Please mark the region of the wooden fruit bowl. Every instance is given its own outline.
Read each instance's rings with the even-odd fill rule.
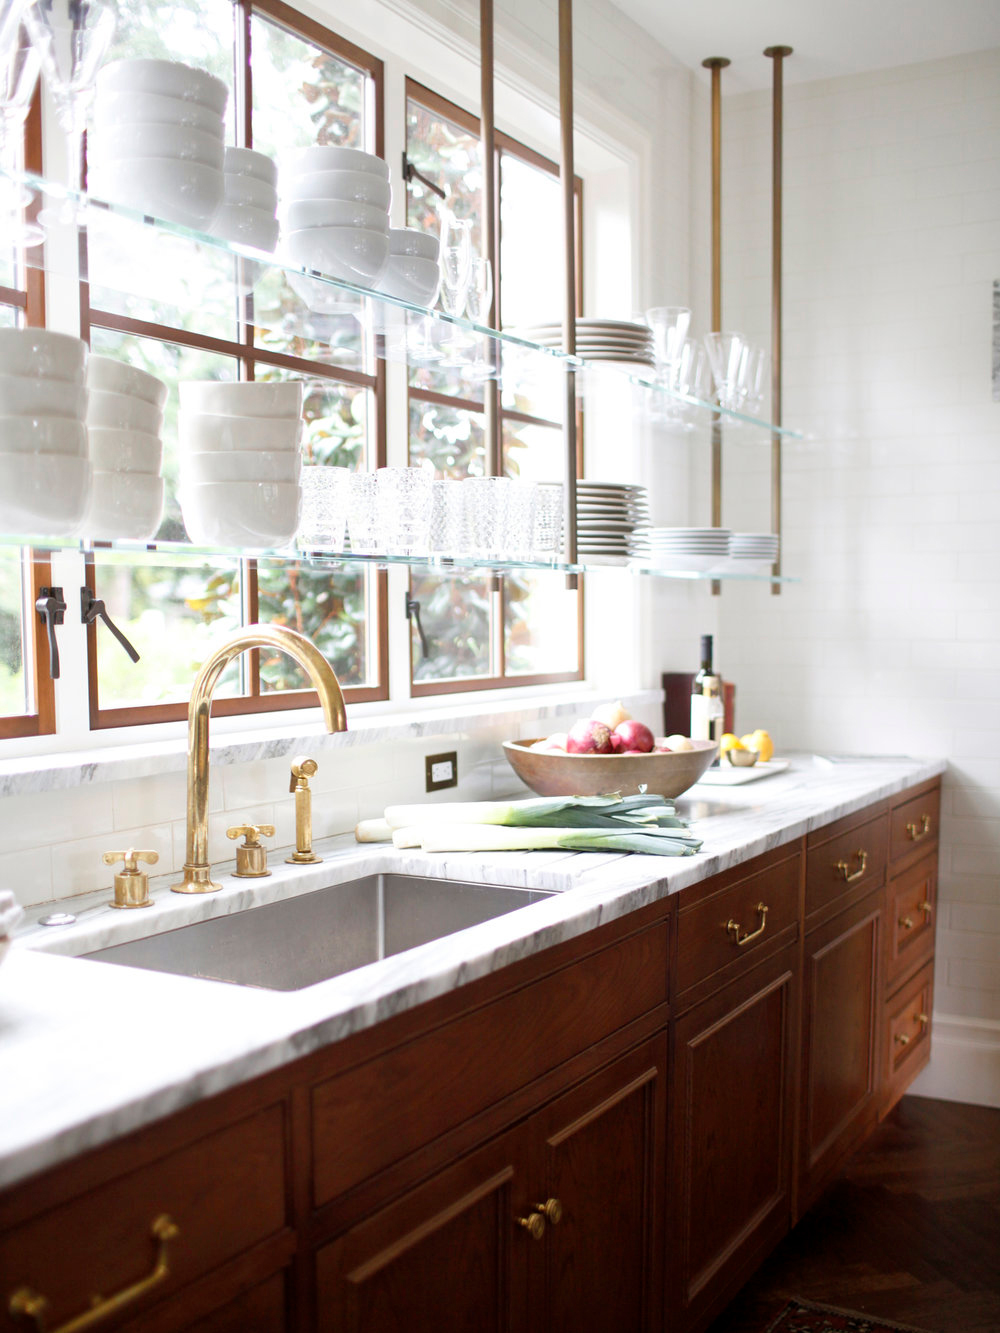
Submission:
[[[693,785],[712,763],[718,748],[716,743],[709,741],[692,741],[693,750],[637,755],[579,755],[529,749],[534,740],[503,742],[505,755],[519,778],[537,794],[546,796],[593,795],[616,792],[624,796],[637,794],[642,784],[648,793],[675,798]]]

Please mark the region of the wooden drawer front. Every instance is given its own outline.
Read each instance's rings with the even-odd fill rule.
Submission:
[[[482,1007],[357,1068],[316,1086],[312,1094],[314,1175],[314,1205],[319,1206],[483,1110],[667,1000],[668,922],[663,921]]]
[[[678,915],[677,968],[678,994],[682,994],[696,983],[725,969],[737,972],[741,966],[751,966],[788,928],[797,928],[800,866],[799,856],[795,856],[748,877],[680,911]]]
[[[919,849],[924,849],[937,844],[940,828],[940,788],[937,787],[904,803],[893,810],[891,816],[890,856],[893,861],[907,857]]]
[[[4,1276],[0,1297],[0,1329],[25,1329],[7,1311],[14,1290],[26,1287],[47,1299],[47,1327],[56,1328],[90,1308],[95,1293],[107,1298],[151,1275],[160,1250],[151,1230],[154,1220],[165,1214],[175,1223],[179,1233],[166,1244],[168,1275],[127,1307],[127,1313],[161,1299],[282,1228],[286,1220],[284,1107],[277,1104],[181,1150],[53,1208],[0,1237],[0,1272]]]
[[[889,986],[915,964],[933,952],[937,886],[937,857],[935,853],[889,881],[887,940],[888,944],[887,977]]]
[[[885,1052],[884,1059],[886,1095],[883,1114],[897,1102],[909,1084],[929,1058],[933,999],[933,963],[929,963],[885,1005]]]
[[[886,871],[888,832],[886,819],[881,816],[840,833],[828,840],[810,847],[807,854],[806,911],[807,917],[841,899],[852,900],[863,895],[882,882]]]

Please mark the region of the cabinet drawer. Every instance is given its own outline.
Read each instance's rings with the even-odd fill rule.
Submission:
[[[814,844],[811,836],[808,850],[805,906],[807,917],[834,904],[843,905],[860,897],[883,882],[886,869],[888,833],[886,818],[880,817],[837,832],[826,840]]]
[[[667,1001],[669,921],[663,920],[439,1027],[353,1069],[316,1085],[312,1092],[312,1119],[314,1206],[320,1206],[411,1153]]]
[[[0,1237],[0,1270],[4,1280],[0,1298],[0,1329],[24,1329],[9,1313],[8,1304],[13,1291],[25,1287],[45,1298],[47,1327],[56,1328],[88,1309],[96,1292],[106,1299],[150,1276],[161,1250],[152,1230],[155,1219],[167,1215],[177,1227],[177,1236],[164,1243],[168,1273],[124,1308],[123,1315],[165,1297],[282,1228],[286,1220],[285,1146],[284,1107],[280,1103],[64,1203],[51,1208]]]
[[[887,980],[889,988],[918,962],[926,959],[933,951],[937,885],[937,859],[936,852],[889,880],[886,935],[888,952],[887,961]]]
[[[937,844],[940,827],[940,787],[936,787],[907,801],[893,809],[891,816],[890,856],[892,861],[900,860],[915,852]]]
[[[795,856],[768,867],[680,910],[678,915],[677,962],[678,995],[704,979],[726,970],[727,975],[753,963],[784,931],[797,928],[799,892],[800,858]]]
[[[882,1110],[883,1116],[898,1101],[919,1071],[929,1060],[933,997],[933,963],[928,963],[888,1001],[885,1007],[885,1064],[885,1098]]]

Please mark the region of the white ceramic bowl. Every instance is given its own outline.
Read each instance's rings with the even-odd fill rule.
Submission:
[[[0,416],[0,451],[10,454],[59,454],[83,458],[88,454],[88,439],[86,426],[83,422],[57,416],[39,415],[35,416]]]
[[[89,438],[89,455],[95,473],[124,472],[151,475],[159,475],[162,463],[163,443],[159,436],[142,431],[99,427],[91,427],[88,432]]]
[[[224,138],[224,122],[222,117],[211,108],[198,102],[152,93],[99,91],[94,107],[94,122],[96,127],[127,125],[186,125],[210,134],[219,139]]]
[[[311,200],[341,200],[361,202],[373,205],[387,212],[391,202],[391,188],[388,182],[370,173],[337,170],[321,172],[306,173],[290,178],[283,177],[282,196],[286,201]]]
[[[179,387],[181,409],[185,413],[207,414],[215,416],[233,416],[300,419],[302,409],[303,385],[301,380],[286,381],[249,381],[233,382],[211,381],[183,381]]]
[[[145,541],[153,537],[160,526],[164,503],[164,480],[156,475],[127,472],[102,472],[94,471],[89,500],[79,531],[80,536],[97,540],[123,539]]]
[[[166,158],[200,163],[222,171],[224,156],[224,143],[221,137],[190,126],[162,124],[124,124],[95,128],[87,144],[91,162],[109,163],[140,158]]]
[[[388,182],[390,174],[389,164],[378,156],[358,149],[327,145],[320,145],[294,150],[281,156],[283,172],[291,176],[320,172],[344,170],[369,174]]]
[[[87,384],[89,388],[127,394],[144,399],[162,410],[167,398],[167,385],[157,377],[139,368],[114,358],[92,353],[87,364]]]
[[[87,346],[83,340],[73,336],[41,329],[20,328],[16,329],[0,329],[0,375],[55,379],[80,385],[84,383]]]
[[[300,510],[300,489],[298,483],[251,481],[194,484],[181,488],[180,497],[185,526],[192,541],[199,544],[251,547],[270,547],[283,545],[290,541],[297,530]]]
[[[335,278],[367,286],[375,286],[384,273],[389,261],[389,246],[388,235],[381,232],[349,227],[320,227],[291,232],[284,237],[284,244],[290,259],[304,267]]]
[[[87,389],[82,385],[63,380],[4,374],[0,376],[0,416],[51,416],[84,421],[87,409]]]
[[[389,233],[389,216],[385,209],[378,206],[350,200],[295,200],[288,204],[284,214],[286,221],[286,230],[293,231],[315,227],[338,226],[350,226]]]
[[[272,209],[270,212],[246,205],[223,203],[212,218],[209,228],[211,234],[223,239],[270,252],[276,248],[280,233],[280,227]]]
[[[299,418],[203,414],[181,410],[178,426],[178,440],[183,453],[194,452],[252,451],[287,452],[297,451],[301,439],[303,422]]]
[[[440,268],[436,261],[409,255],[392,254],[389,258],[387,269],[377,283],[377,291],[422,307],[432,307],[437,296],[440,280]]]
[[[224,114],[228,98],[228,89],[225,83],[208,72],[179,62],[149,58],[138,58],[112,62],[103,66],[97,74],[98,95],[124,92],[161,95],[199,103],[211,108],[219,117]]]
[[[200,163],[179,161],[175,159],[150,157],[94,162],[87,177],[90,193],[97,198],[139,210],[146,214],[201,230],[210,221],[223,199],[224,172]]]
[[[224,203],[250,207],[268,212],[272,217],[276,214],[278,199],[275,185],[253,176],[226,172],[224,176]]]
[[[277,163],[267,154],[251,149],[235,147],[225,147],[224,169],[227,174],[247,175],[269,183],[273,186],[277,184],[278,172]]]
[[[440,250],[439,237],[416,228],[390,228],[390,253],[394,255],[414,256],[438,262]]]
[[[296,451],[245,451],[191,452],[184,454],[181,470],[181,488],[186,488],[188,484],[246,481],[298,482],[301,471],[301,455]]]
[[[41,536],[68,536],[75,532],[85,511],[89,494],[91,471],[90,459],[57,454],[0,453],[0,529],[7,533],[20,533]]]
[[[130,394],[98,389],[91,389],[87,409],[87,428],[100,427],[124,430],[135,430],[158,436],[162,428],[163,410],[155,404]]]

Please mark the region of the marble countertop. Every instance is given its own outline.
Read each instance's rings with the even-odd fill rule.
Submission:
[[[301,869],[272,858],[273,876],[261,881],[237,880],[215,868],[224,889],[207,897],[182,897],[169,892],[170,877],[152,883],[154,907],[141,912],[118,912],[107,906],[107,892],[59,904],[76,914],[76,924],[52,929],[37,923],[54,905],[30,910],[0,968],[0,1184],[4,1186],[281,1065],[527,956],[632,911],[945,771],[942,761],[897,757],[828,762],[797,756],[786,772],[735,787],[695,787],[676,803],[704,843],[701,853],[685,858],[570,852],[424,854],[339,837],[317,845],[324,862]],[[269,991],[94,962],[76,955],[384,870],[478,882],[552,890],[552,896],[495,919],[295,992]]]

